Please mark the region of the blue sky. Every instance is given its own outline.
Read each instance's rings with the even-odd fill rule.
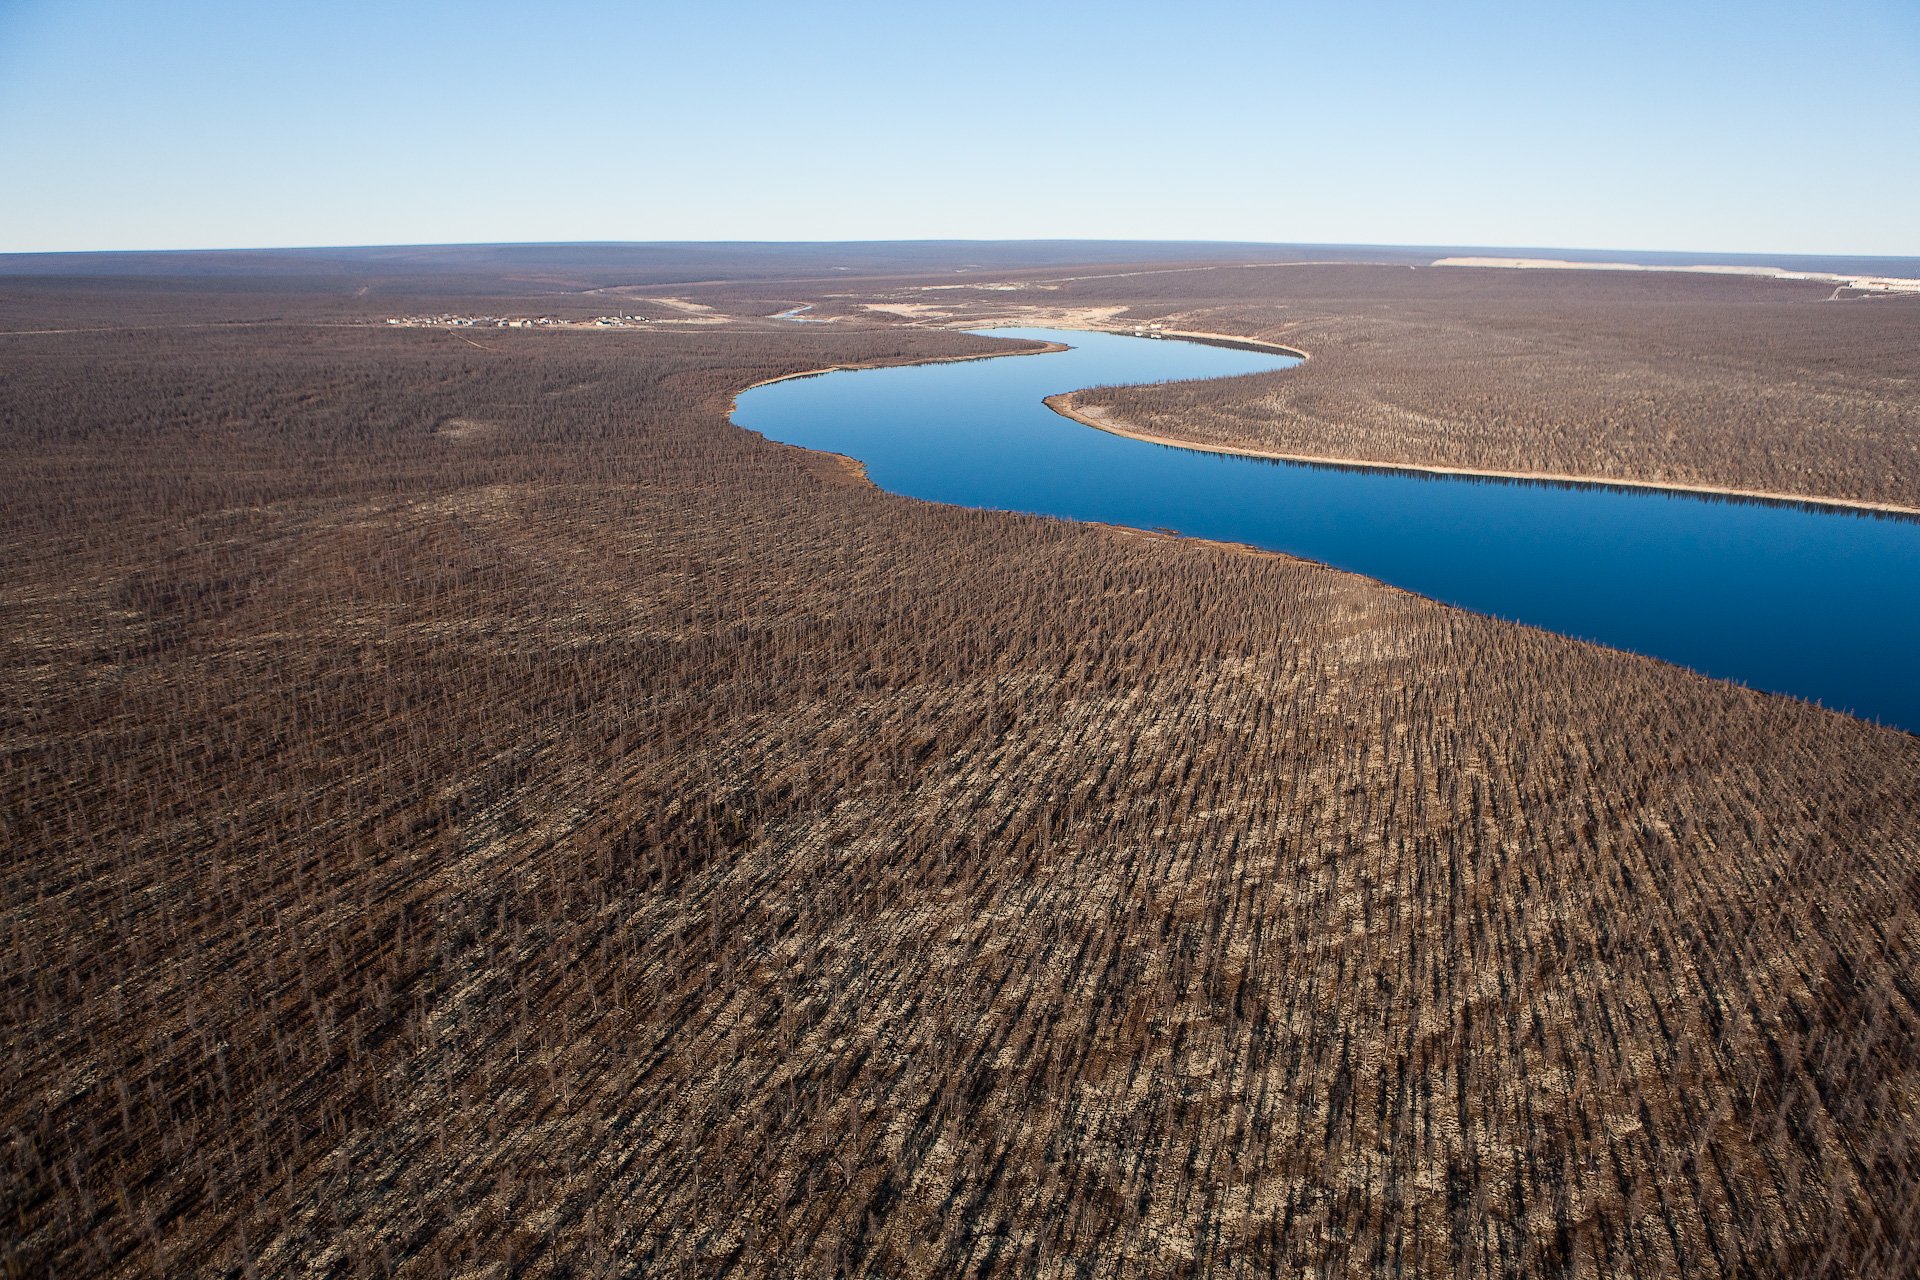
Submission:
[[[1508,245],[1842,254],[1920,254],[1920,4],[1913,0],[1821,4],[1518,4],[986,3],[442,3],[325,4],[0,0],[0,251],[489,241],[1077,237]]]

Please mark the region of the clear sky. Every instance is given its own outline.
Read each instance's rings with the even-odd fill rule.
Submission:
[[[744,0],[602,3],[395,0],[317,4],[183,0],[0,0],[0,251],[526,241],[703,239],[1154,238],[1920,255],[1920,0],[1453,3],[928,3]]]

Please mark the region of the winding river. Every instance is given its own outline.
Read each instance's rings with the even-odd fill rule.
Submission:
[[[998,329],[993,334],[1068,344],[1068,352],[833,373],[762,385],[739,396],[733,420],[773,440],[854,457],[881,488],[925,500],[1154,529],[1251,544],[1348,569],[1451,604],[1678,663],[1710,675],[1801,698],[1920,733],[1920,520],[1651,490],[1320,466],[1200,452],[1122,438],[1061,417],[1041,402],[1047,395],[1090,386],[1229,376],[1289,367],[1293,357],[1174,340],[1043,329]]]

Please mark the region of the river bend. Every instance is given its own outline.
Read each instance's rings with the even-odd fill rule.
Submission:
[[[998,329],[996,335],[1063,342],[1072,350],[1041,355],[831,373],[762,385],[739,396],[733,420],[775,441],[851,456],[885,490],[937,502],[1117,524],[1245,543],[1348,569],[1458,606],[1674,662],[1710,675],[1813,701],[1914,732],[1920,730],[1920,520],[1663,491],[1321,466],[1201,452],[1123,438],[1064,418],[1041,403],[1047,395],[1094,386],[1230,376],[1289,367],[1294,357],[1173,340],[1045,329]]]

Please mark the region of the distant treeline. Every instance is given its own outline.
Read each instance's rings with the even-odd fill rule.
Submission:
[[[1333,247],[1212,242],[1039,240],[1033,241],[728,242],[526,244],[0,254],[0,277],[233,279],[271,282],[308,292],[342,280],[369,285],[383,294],[410,289],[462,297],[472,292],[512,295],[575,287],[885,275],[917,275],[1144,263],[1294,260],[1324,257]],[[1339,256],[1374,261],[1431,261],[1424,250],[1339,247]]]

